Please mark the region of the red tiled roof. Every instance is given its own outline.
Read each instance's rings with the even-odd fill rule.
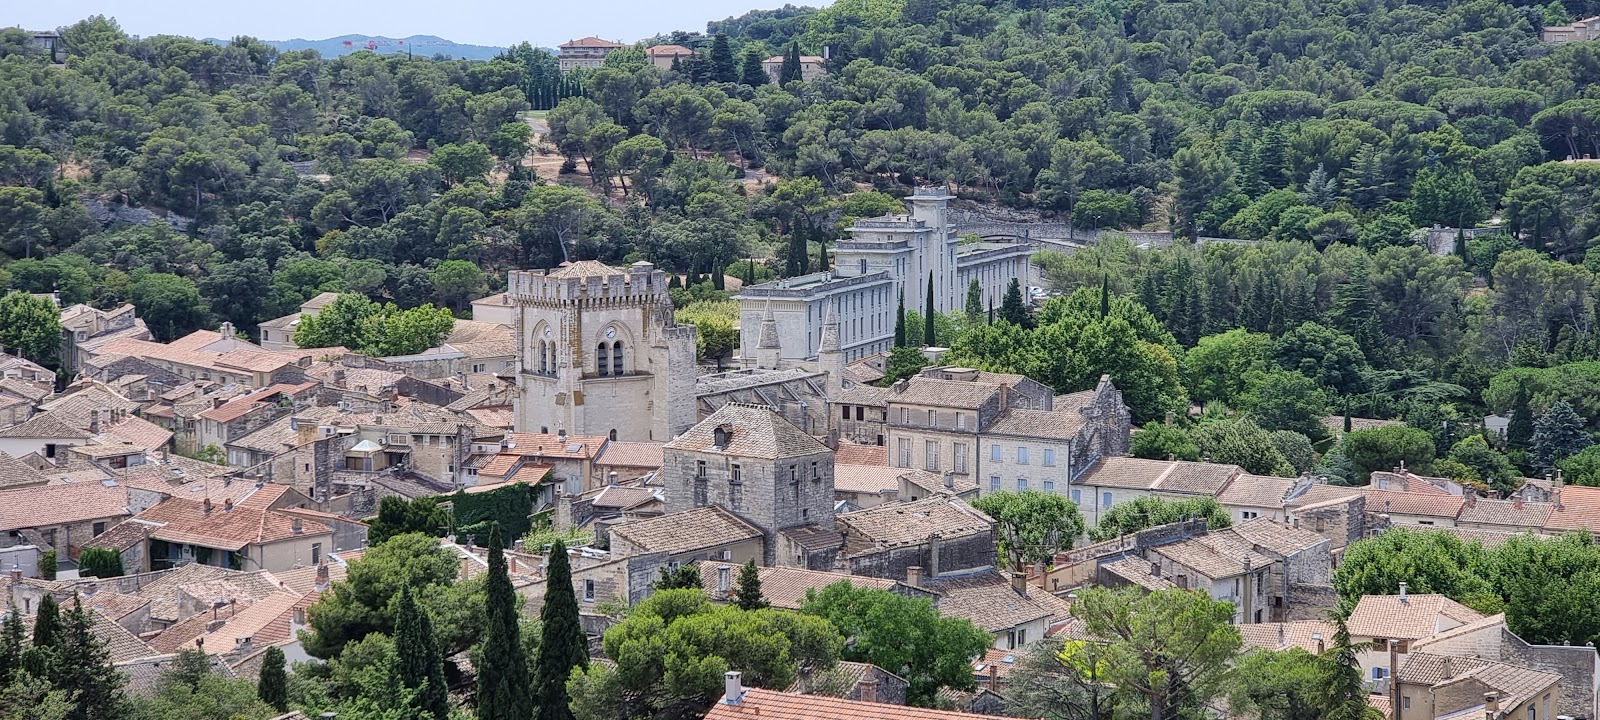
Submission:
[[[559,46],[561,48],[614,48],[627,47],[624,44],[610,41],[599,38],[595,36],[588,36],[583,38],[572,40]]]
[[[603,453],[596,461],[599,465],[638,468],[658,468],[662,466],[664,454],[663,444],[646,442],[608,442]]]
[[[883,446],[862,445],[840,440],[836,449],[836,464],[884,466],[888,466],[888,460],[887,447]]]
[[[102,433],[102,437],[121,442],[126,442],[147,450],[155,450],[165,447],[175,433],[151,422],[135,416],[129,416],[121,422],[108,428]]]
[[[755,688],[744,688],[739,704],[727,704],[723,699],[714,704],[705,716],[705,720],[977,720],[992,720],[991,716],[888,704],[862,702],[824,696],[792,694]]]
[[[521,455],[509,453],[502,453],[493,457],[489,462],[479,469],[479,476],[503,477],[510,473],[515,464],[522,459]]]
[[[196,414],[198,418],[226,423],[240,418],[257,409],[268,407],[266,403],[257,400],[250,396],[242,396],[221,405]]]
[[[1460,496],[1422,492],[1404,492],[1370,489],[1365,490],[1367,512],[1378,513],[1390,513],[1447,518],[1455,518],[1459,513],[1464,502]]]
[[[1583,530],[1594,532],[1600,531],[1600,487],[1578,486],[1564,486],[1558,493],[1556,506],[1544,524],[1544,529],[1554,531]]]
[[[109,487],[99,482],[40,485],[4,490],[0,490],[0,531],[53,526],[69,523],[127,516],[128,492],[126,487],[119,486]]]
[[[214,504],[210,512],[205,511],[202,503],[175,498],[168,498],[139,515],[139,519],[163,524],[150,535],[156,539],[235,551],[252,544],[273,542],[300,535],[315,535],[332,534],[331,529],[320,523],[301,520],[302,532],[294,533],[293,526],[296,519],[286,514],[237,505],[231,511]]]
[[[680,56],[692,55],[694,51],[684,46],[673,44],[652,46],[646,50],[646,54],[651,57]]]

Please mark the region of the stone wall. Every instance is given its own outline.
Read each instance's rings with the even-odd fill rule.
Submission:
[[[1578,647],[1574,646],[1530,645],[1507,629],[1502,629],[1501,660],[1508,663],[1561,675],[1562,679],[1558,684],[1560,691],[1556,706],[1556,714],[1591,720],[1600,716],[1600,709],[1597,705],[1597,694],[1600,690],[1600,661],[1593,646]]]
[[[995,534],[991,531],[947,539],[935,539],[924,543],[861,553],[847,559],[850,574],[903,581],[907,576],[906,568],[916,566],[924,568],[925,577],[932,579],[944,574],[985,567],[996,567],[998,563]]]
[[[1296,509],[1289,513],[1291,525],[1298,528],[1311,531],[1330,539],[1330,552],[1339,550],[1367,536],[1367,520],[1365,512],[1365,496],[1355,494],[1348,501],[1340,503],[1321,503],[1314,507]]]

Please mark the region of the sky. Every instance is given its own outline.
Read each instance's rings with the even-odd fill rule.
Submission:
[[[349,34],[394,37],[433,35],[463,44],[505,46],[526,40],[545,48],[588,35],[629,42],[674,30],[705,31],[705,22],[743,14],[749,10],[782,7],[784,0],[582,0],[578,2],[543,0],[465,0],[425,2],[421,0],[277,0],[262,2],[202,0],[49,0],[45,2],[16,1],[0,12],[0,26],[19,26],[32,30],[52,29],[98,13],[114,17],[127,33],[142,36],[168,34],[226,39],[241,34],[266,40],[319,39]],[[795,4],[826,5],[828,0],[790,0]]]

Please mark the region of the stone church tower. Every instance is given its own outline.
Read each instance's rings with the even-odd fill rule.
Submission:
[[[580,261],[555,270],[510,272],[506,295],[515,308],[518,349],[519,396],[515,411],[516,431],[608,436],[613,440],[665,442],[697,422],[694,395],[696,348],[694,327],[675,325],[666,274],[641,261],[624,270],[593,261]]]

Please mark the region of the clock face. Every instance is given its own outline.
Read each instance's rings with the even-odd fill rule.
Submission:
[[[614,327],[612,328],[607,328],[605,335],[608,339],[615,337],[616,331]]]

